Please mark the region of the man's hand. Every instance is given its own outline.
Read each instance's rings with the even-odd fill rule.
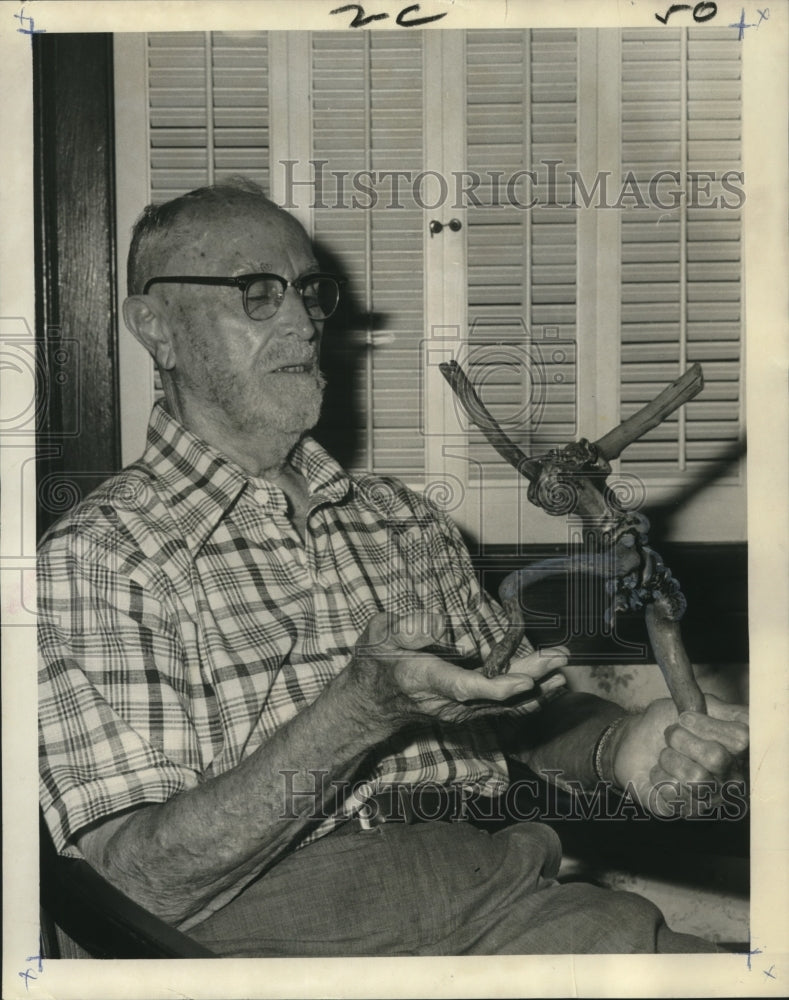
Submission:
[[[395,618],[381,612],[373,617],[355,647],[355,652],[349,668],[359,688],[367,720],[376,718],[385,729],[396,728],[426,716],[450,723],[462,723],[480,715],[505,711],[514,702],[521,704],[535,687],[535,679],[567,664],[568,652],[562,646],[513,660],[509,673],[489,679],[479,671],[456,666],[440,657],[440,640],[446,629],[443,617],[435,614],[409,615]]]
[[[747,708],[728,704],[711,695],[706,695],[708,715],[685,711],[680,717],[671,699],[656,700],[642,713],[627,720],[623,725],[614,756],[614,773],[617,783],[624,788],[630,783],[637,793],[642,804],[657,815],[666,816],[689,814],[701,804],[704,808],[719,801],[721,782],[740,777],[741,758],[748,746]]]

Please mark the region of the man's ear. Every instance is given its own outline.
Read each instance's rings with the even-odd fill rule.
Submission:
[[[171,327],[161,303],[150,295],[138,294],[128,297],[123,304],[123,314],[126,325],[136,338],[152,356],[161,370],[171,370],[175,365],[175,352]]]

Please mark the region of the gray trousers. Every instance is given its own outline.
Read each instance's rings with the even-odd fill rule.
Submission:
[[[555,880],[561,857],[559,838],[549,827],[536,823],[517,824],[491,834],[468,823],[435,822],[412,825],[389,823],[365,832],[351,823],[286,858],[219,911],[188,933],[221,955],[245,957],[414,956],[506,954],[715,952],[716,946],[697,937],[670,931],[656,905],[635,894],[580,883],[560,884]]]

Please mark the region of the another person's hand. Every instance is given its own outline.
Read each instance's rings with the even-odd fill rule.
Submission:
[[[393,618],[383,612],[374,616],[357,642],[350,668],[369,713],[375,713],[382,722],[399,726],[426,716],[453,723],[461,723],[480,715],[505,711],[511,705],[520,705],[535,687],[535,679],[567,664],[568,652],[564,647],[556,647],[512,660],[509,673],[488,679],[480,671],[455,665],[440,657],[440,645],[445,629],[443,616],[435,614],[415,614]],[[558,676],[547,683],[545,690],[563,682]]]
[[[651,703],[643,713],[628,718],[619,734],[613,760],[614,776],[619,787],[634,789],[644,807],[661,816],[701,814],[707,808],[720,802],[721,782],[741,779],[742,756],[748,747],[748,713],[745,707],[726,703],[711,695],[706,695],[708,715],[684,711],[680,716],[671,699],[661,699]]]

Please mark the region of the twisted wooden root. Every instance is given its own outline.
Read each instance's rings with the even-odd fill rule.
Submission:
[[[623,509],[605,483],[611,459],[703,389],[702,369],[697,363],[642,409],[591,445],[585,438],[538,458],[531,458],[511,441],[488,411],[458,364],[452,360],[438,366],[470,418],[500,455],[529,481],[528,500],[555,516],[576,513],[601,536],[608,549],[605,553],[553,558],[510,574],[500,587],[500,597],[511,624],[486,661],[483,670],[488,677],[508,671],[510,662],[526,631],[522,600],[524,590],[553,575],[574,571],[609,576],[613,557],[615,580],[613,605],[609,611],[643,608],[652,649],[678,709],[705,712],[707,708],[682,642],[678,623],[687,606],[678,584],[657,554],[647,546],[648,520],[641,514]]]

